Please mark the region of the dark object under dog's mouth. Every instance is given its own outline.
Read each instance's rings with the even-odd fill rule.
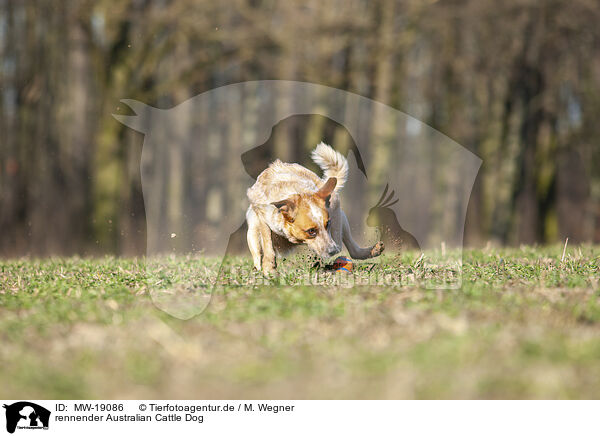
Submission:
[[[336,270],[335,265],[335,260],[333,260],[329,263],[325,261],[321,258],[322,259],[318,259],[312,266],[312,269],[322,269],[328,271],[332,271]]]

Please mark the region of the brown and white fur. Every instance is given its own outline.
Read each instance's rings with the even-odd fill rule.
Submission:
[[[312,159],[324,172],[323,180],[302,165],[286,163],[276,160],[258,176],[257,181],[246,193],[250,202],[246,215],[248,227],[247,240],[255,268],[267,274],[273,272],[276,267],[276,257],[275,248],[284,249],[294,245],[305,244],[322,257],[329,257],[341,252],[343,242],[353,259],[364,259],[378,256],[384,249],[383,243],[379,242],[372,247],[362,248],[351,237],[349,222],[340,205],[339,192],[346,182],[348,171],[347,158],[322,142],[312,151]]]

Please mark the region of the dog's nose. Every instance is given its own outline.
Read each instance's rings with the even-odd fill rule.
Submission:
[[[328,254],[330,257],[333,256],[339,252],[338,248],[336,247],[332,247],[334,248],[329,249]]]

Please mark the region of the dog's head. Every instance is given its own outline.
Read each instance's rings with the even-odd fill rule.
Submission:
[[[329,214],[328,209],[332,193],[337,183],[337,178],[329,178],[325,184],[317,191],[311,194],[297,194],[283,200],[272,203],[282,215],[284,220],[284,230],[287,238],[294,243],[305,243],[320,256],[329,257],[339,252],[341,248],[336,245],[329,232]]]

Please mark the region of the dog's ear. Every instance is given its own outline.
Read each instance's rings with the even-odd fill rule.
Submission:
[[[337,184],[337,178],[333,177],[330,177],[322,187],[314,194],[315,196],[324,200],[328,203],[331,195]]]
[[[290,222],[294,222],[297,206],[294,197],[290,197],[290,198],[275,202],[271,203],[278,209],[280,213],[282,213],[285,219]]]

